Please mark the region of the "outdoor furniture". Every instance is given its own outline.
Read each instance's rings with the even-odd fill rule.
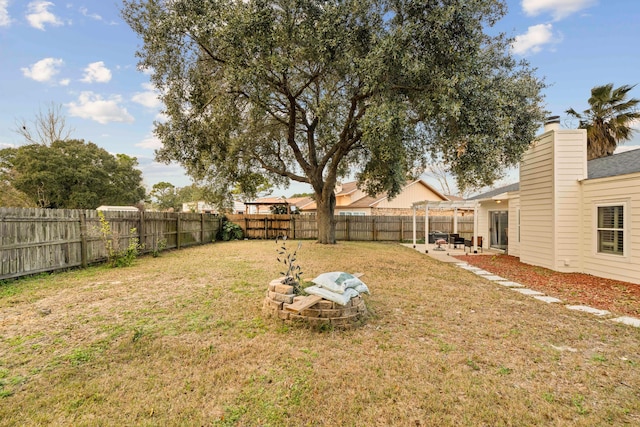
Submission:
[[[474,244],[473,237],[471,240],[467,239],[464,240],[464,244],[465,254],[467,249],[468,247],[470,252],[474,246],[473,242]],[[482,243],[482,236],[477,236],[477,249],[478,249],[482,252],[483,252]]]
[[[428,243],[434,244],[438,239],[448,239],[448,234],[440,231],[430,231],[428,235]]]
[[[458,233],[453,233],[449,235],[449,245],[453,245],[456,250],[458,245],[464,245],[465,241],[464,237],[461,237]]]
[[[433,249],[439,251],[444,251],[443,245],[445,245],[447,244],[447,240],[445,239],[438,239],[436,240],[435,241],[436,247]]]

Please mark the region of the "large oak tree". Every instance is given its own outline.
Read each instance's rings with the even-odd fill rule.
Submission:
[[[338,1],[302,0],[125,0],[121,15],[144,42],[138,52],[141,68],[149,70],[164,104],[168,121],[156,124],[156,133],[164,145],[157,153],[158,160],[180,162],[194,179],[208,181],[214,190],[225,195],[236,185],[252,189],[258,176],[267,176],[274,184],[296,181],[311,184],[317,204],[319,243],[335,243],[334,188],[339,178],[353,174],[369,194],[386,191],[394,197],[409,177],[418,175],[431,157],[446,162],[461,188],[487,185],[502,175],[503,168],[516,164],[543,119],[540,92],[544,84],[526,64],[515,61],[509,54],[509,40],[503,35],[489,36],[486,30],[505,14],[505,4],[498,0],[354,0]]]

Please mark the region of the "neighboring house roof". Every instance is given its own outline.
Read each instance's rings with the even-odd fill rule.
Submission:
[[[336,198],[343,196],[349,196],[341,198],[342,202],[347,201],[347,204],[336,204],[335,211],[346,210],[357,208],[374,208],[388,199],[387,193],[378,194],[372,197],[367,195],[362,191],[358,189],[357,182],[340,183],[337,187]],[[425,187],[438,197],[445,201],[450,199],[444,195],[423,180],[419,179],[414,181],[407,181],[402,191],[415,184],[421,185]],[[312,211],[316,209],[315,201],[311,200],[296,204],[301,210]],[[360,198],[350,201],[353,196]]]
[[[96,208],[96,210],[101,211],[138,211],[140,210],[136,207],[132,206],[115,206],[103,205]]]
[[[350,182],[339,184],[341,185],[341,189],[340,191],[336,193],[336,196],[342,195],[346,195],[350,194],[354,192],[358,189],[357,186],[357,182],[353,181],[355,182]]]
[[[592,179],[599,178],[622,175],[631,173],[640,172],[640,148],[600,158],[591,160],[587,162],[588,168],[588,179]]]
[[[348,205],[336,206],[336,209],[355,208],[363,208],[374,207],[388,198],[387,192],[373,196],[365,196],[353,202]],[[442,194],[423,180],[418,180],[414,181],[408,181],[403,188],[403,190],[412,185],[418,183],[423,185],[443,200],[448,200],[447,196]],[[351,193],[357,189],[357,182],[344,183],[343,186],[342,191],[336,194],[337,195],[348,194],[344,191]]]
[[[372,197],[368,196],[365,196],[346,206],[336,206],[337,209],[342,208],[363,208],[370,207],[378,203],[387,196],[380,196]]]

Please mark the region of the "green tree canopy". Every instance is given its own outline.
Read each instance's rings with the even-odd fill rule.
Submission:
[[[628,99],[628,92],[636,86],[624,85],[614,89],[614,85],[610,83],[605,85],[593,87],[591,91],[591,96],[588,101],[590,107],[580,113],[569,107],[566,113],[579,120],[579,128],[587,130],[587,154],[588,160],[606,156],[612,155],[618,144],[631,139],[633,135],[632,123],[640,118],[640,113],[637,109],[640,100],[635,98]]]
[[[155,208],[162,211],[173,210],[177,212],[181,211],[181,206],[182,202],[179,197],[177,188],[173,184],[162,181],[154,184],[149,194],[152,203]]]
[[[145,191],[142,185],[142,172],[136,168],[137,159],[121,154],[114,156],[96,145],[79,140],[53,141],[50,145],[32,144],[0,150],[0,164],[5,180],[16,189],[25,194],[39,207],[50,208],[81,208],[94,209],[101,205],[133,205],[144,199]]]
[[[236,184],[249,189],[264,175],[275,185],[296,181],[311,185],[317,202],[319,242],[335,243],[334,190],[337,179],[354,173],[369,195],[387,191],[391,197],[399,193],[408,178],[419,175],[431,156],[444,159],[461,189],[489,184],[501,176],[505,167],[516,165],[544,117],[540,93],[544,84],[525,63],[518,63],[509,54],[509,41],[504,35],[490,36],[484,31],[506,13],[501,0],[325,0],[248,0],[244,1],[124,0],[123,17],[144,42],[138,53],[141,67],[152,71],[152,80],[161,94],[168,121],[156,124],[155,132],[164,145],[156,154],[159,161],[178,161],[194,179],[210,181],[212,190],[227,195]]]

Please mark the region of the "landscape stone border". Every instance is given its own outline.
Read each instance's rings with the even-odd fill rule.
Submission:
[[[543,293],[526,288],[520,283],[510,281],[464,262],[454,264],[458,267],[466,270],[486,279],[502,286],[510,288],[515,291],[525,295],[531,296],[536,299],[548,303],[562,303],[562,300],[551,296],[548,296]],[[568,309],[587,313],[602,317],[612,315],[608,310],[603,310],[581,305],[564,305]],[[609,320],[622,324],[640,328],[640,319],[634,317],[622,316],[621,317],[611,318]]]

